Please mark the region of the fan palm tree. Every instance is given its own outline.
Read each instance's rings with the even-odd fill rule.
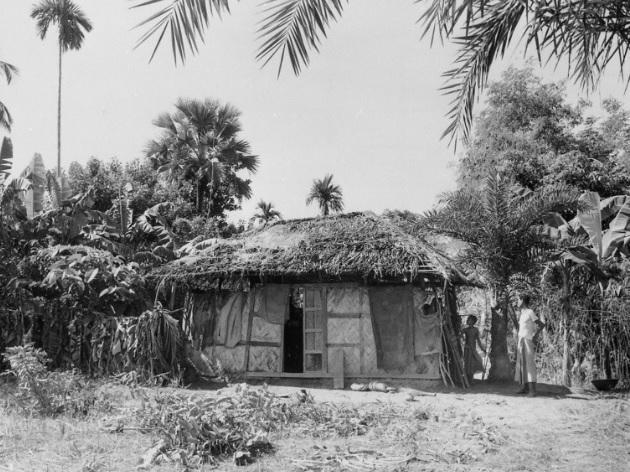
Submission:
[[[342,212],[344,207],[341,187],[337,185],[332,184],[333,174],[328,174],[322,179],[315,179],[306,200],[306,204],[309,205],[314,201],[318,203],[322,216],[328,216],[332,210],[332,212]]]
[[[39,4],[35,5],[31,12],[31,17],[36,20],[38,33],[41,39],[45,38],[51,25],[56,25],[58,30],[58,105],[57,128],[57,177],[61,177],[61,109],[62,75],[62,55],[69,50],[78,50],[82,47],[86,32],[91,31],[93,27],[90,21],[79,7],[70,0],[41,0]]]
[[[18,72],[16,67],[6,62],[0,61],[0,76],[3,76],[7,83],[10,84],[13,78]],[[12,118],[6,106],[0,101],[0,128],[3,128],[10,132],[13,121]]]
[[[444,195],[439,209],[425,213],[420,224],[423,228],[452,236],[466,243],[468,247],[465,258],[480,269],[491,288],[498,303],[492,313],[490,363],[489,380],[502,380],[511,378],[511,367],[508,356],[507,345],[508,316],[511,310],[508,288],[513,277],[520,274],[527,275],[538,262],[539,249],[552,249],[552,244],[541,230],[544,217],[555,212],[574,210],[579,198],[579,192],[565,186],[549,187],[534,191],[526,191],[497,176],[490,176],[483,190],[460,190]]]
[[[489,72],[496,59],[501,58],[509,47],[522,38],[514,38],[516,31],[522,31],[525,48],[533,47],[541,61],[544,52],[550,61],[557,63],[564,58],[569,65],[568,73],[581,87],[592,88],[611,61],[623,70],[630,46],[630,37],[627,33],[627,19],[630,15],[630,3],[616,0],[580,1],[535,0],[414,0],[426,7],[420,18],[426,36],[441,40],[452,40],[460,49],[452,68],[444,73],[448,81],[443,90],[454,97],[449,113],[450,123],[444,134],[456,139],[460,134],[467,139],[471,126],[473,106],[480,91],[485,87]],[[262,18],[258,32],[261,43],[256,57],[265,64],[278,58],[278,74],[287,61],[296,75],[309,64],[311,51],[317,51],[331,24],[340,18],[349,0],[269,0],[262,3]],[[139,25],[147,28],[139,40],[140,44],[152,38],[156,39],[151,59],[169,31],[174,59],[184,61],[188,52],[196,53],[205,36],[210,17],[229,13],[229,0],[135,0],[134,7],[164,6]]]
[[[164,132],[158,140],[150,141],[145,154],[155,162],[159,172],[168,172],[173,179],[183,179],[192,183],[195,188],[195,204],[197,213],[201,215],[206,200],[211,200],[207,207],[208,217],[222,212],[214,207],[223,190],[239,199],[251,197],[250,181],[239,177],[237,173],[244,170],[255,174],[258,164],[258,157],[251,154],[249,143],[238,136],[242,129],[240,121],[240,111],[228,104],[222,105],[216,100],[199,100],[179,99],[174,113],[161,115],[153,123]]]
[[[257,205],[258,212],[254,214],[253,220],[261,221],[264,225],[271,221],[278,219],[282,219],[281,213],[274,207],[273,203],[260,200]]]

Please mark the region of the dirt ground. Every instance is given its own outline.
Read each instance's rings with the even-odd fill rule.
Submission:
[[[315,402],[327,402],[339,405],[351,405],[378,418],[365,434],[343,438],[290,428],[269,438],[276,448],[275,454],[263,457],[247,467],[237,467],[227,460],[213,470],[276,471],[293,470],[333,471],[342,470],[508,472],[532,471],[601,472],[630,472],[630,406],[627,392],[604,395],[588,391],[568,391],[556,386],[539,385],[539,396],[532,398],[515,395],[513,385],[497,387],[477,383],[472,389],[465,391],[425,391],[411,402],[408,393],[380,393],[308,389]],[[0,418],[0,471],[136,471],[140,455],[156,441],[151,435],[130,429],[114,434],[107,432],[99,418],[83,421],[62,418],[52,419],[29,419],[5,412]],[[135,402],[132,391],[120,387],[114,394],[118,402]],[[279,395],[292,395],[300,389],[289,387],[269,387]],[[163,464],[148,470],[186,470],[177,464]],[[218,395],[213,391],[192,391],[192,395]],[[201,470],[212,470],[209,465]]]

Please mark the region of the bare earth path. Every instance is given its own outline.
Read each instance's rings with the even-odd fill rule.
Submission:
[[[513,395],[514,386],[495,388],[478,385],[468,392],[432,392],[409,401],[409,395],[402,393],[394,394],[308,389],[315,402],[350,405],[379,418],[364,435],[344,437],[319,436],[317,431],[290,430],[271,438],[277,452],[245,467],[237,467],[227,461],[214,470],[276,471],[291,470],[362,470],[479,472],[484,471],[519,472],[523,471],[602,472],[630,472],[630,402],[627,394],[603,395],[588,393],[565,395],[557,387],[543,386],[541,397],[531,398]],[[0,471],[135,471],[139,456],[156,438],[131,430],[118,434],[104,433],[98,420],[82,421],[63,419],[25,419],[16,415],[0,413]],[[117,398],[122,402],[135,402],[125,387],[118,387]],[[270,387],[276,394],[291,395],[300,389],[288,387]],[[159,471],[186,470],[175,464],[164,464],[149,469]],[[191,395],[217,395],[211,391],[192,391]],[[380,459],[360,465],[359,458],[374,458]]]

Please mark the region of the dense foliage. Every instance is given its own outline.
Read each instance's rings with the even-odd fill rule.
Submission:
[[[509,378],[506,343],[508,320],[518,327],[516,316],[508,319],[507,314],[515,312],[509,293],[525,290],[537,293],[540,304],[537,308],[550,322],[543,351],[556,359],[545,359],[546,366],[555,365],[565,384],[570,384],[572,365],[575,379],[581,381],[586,378],[577,374],[580,364],[588,357],[597,367],[588,375],[620,375],[628,371],[626,318],[620,291],[611,289],[624,275],[628,250],[630,222],[626,196],[630,182],[627,159],[630,130],[628,114],[616,100],[608,99],[602,103],[606,116],[599,118],[586,116],[587,102],[574,106],[567,104],[562,85],[542,82],[529,68],[521,70],[509,68],[500,81],[490,86],[487,107],[481,114],[476,125],[474,138],[458,163],[458,190],[444,196],[442,206],[426,215],[425,224],[437,231],[454,236],[467,244],[460,254],[466,263],[472,264],[499,296],[499,310],[492,310],[492,378]],[[536,194],[544,196],[537,210],[522,212],[527,199]],[[571,198],[558,208],[552,209],[556,188]]]
[[[420,227],[431,231],[448,234],[466,243],[466,249],[461,256],[481,274],[500,302],[500,310],[492,310],[492,344],[490,352],[491,365],[489,380],[509,379],[511,375],[507,344],[510,282],[515,275],[530,273],[536,254],[549,248],[552,242],[539,230],[546,216],[553,212],[565,212],[575,208],[580,193],[565,186],[560,186],[532,191],[522,188],[503,178],[489,176],[483,189],[465,188],[445,195],[441,206],[436,210],[427,212],[420,222]]]
[[[488,175],[499,173],[526,188],[535,189],[549,185],[564,184],[597,192],[603,197],[624,193],[630,186],[630,174],[626,166],[626,149],[629,145],[630,125],[627,114],[616,100],[608,99],[603,103],[606,114],[601,120],[586,115],[587,102],[574,106],[567,104],[563,86],[555,83],[543,83],[530,68],[521,69],[509,68],[500,80],[489,87],[487,105],[476,121],[474,137],[458,165],[458,186],[463,187],[480,187]]]
[[[178,99],[173,113],[160,115],[153,124],[161,130],[161,136],[149,143],[146,154],[159,172],[167,176],[173,182],[185,182],[193,186],[194,191],[190,203],[194,204],[195,214],[199,216],[216,217],[224,217],[226,212],[238,209],[242,200],[251,198],[251,181],[243,176],[243,173],[252,174],[256,172],[258,164],[258,157],[251,154],[249,143],[240,137],[242,129],[240,121],[240,112],[230,104],[223,104],[211,99],[204,100]]]

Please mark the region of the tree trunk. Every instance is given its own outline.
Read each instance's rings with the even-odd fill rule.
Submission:
[[[197,181],[196,196],[196,207],[197,215],[201,215],[202,209],[203,200],[202,187],[202,183],[201,179]]]
[[[491,309],[491,345],[489,358],[490,358],[491,365],[488,377],[488,381],[503,381],[512,379],[512,367],[509,359],[507,345],[508,319],[508,307],[509,301],[505,290],[499,290],[500,298],[496,298],[500,301],[498,306]]]
[[[57,171],[57,175],[59,182],[60,187],[62,186],[61,177],[61,104],[62,82],[62,57],[63,53],[62,44],[60,40],[59,44],[58,85],[58,101],[57,124],[57,163],[58,167]]]
[[[563,342],[562,375],[562,384],[568,387],[571,386],[570,365],[571,362],[569,346],[570,338],[569,322],[571,313],[569,277],[564,267],[562,270],[562,280],[563,284],[562,293],[562,314],[561,327]]]

